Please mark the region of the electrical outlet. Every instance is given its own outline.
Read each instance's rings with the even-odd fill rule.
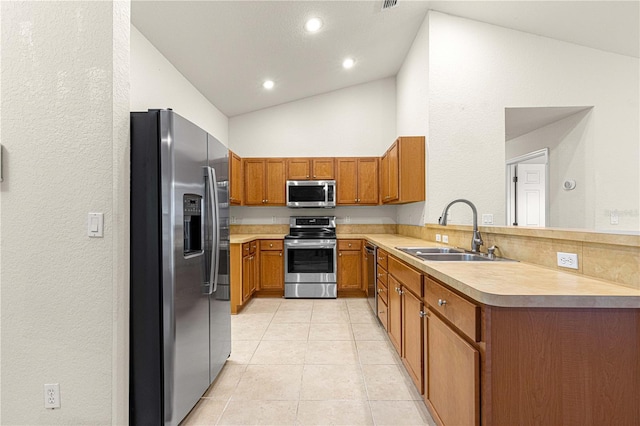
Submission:
[[[236,224],[236,218],[235,216],[231,216],[231,224]]]
[[[442,241],[443,243],[447,243],[449,242],[448,237],[448,235],[443,235],[442,237]]]
[[[489,225],[493,224],[493,214],[482,214],[482,224],[485,225]]]
[[[60,408],[60,391],[59,384],[58,383],[54,384],[44,384],[44,408],[51,409]]]
[[[441,239],[441,234],[436,234],[435,237],[436,242],[441,242],[442,238]]]
[[[273,224],[277,223],[277,218],[276,216],[272,216],[272,222]]]
[[[616,210],[610,212],[610,224],[613,225],[618,225],[619,223],[619,218],[618,211]]]
[[[577,254],[571,253],[557,252],[557,265],[560,267],[575,269],[578,269],[578,258]]]
[[[351,217],[349,216],[345,216],[345,223],[350,223],[351,221]]]

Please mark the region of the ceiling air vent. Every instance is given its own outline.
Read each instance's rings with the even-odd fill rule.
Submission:
[[[398,3],[398,0],[383,0],[382,8],[381,10],[383,11],[396,7]]]

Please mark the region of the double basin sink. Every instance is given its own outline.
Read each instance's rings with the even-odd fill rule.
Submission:
[[[477,261],[484,262],[488,261],[505,260],[494,257],[492,258],[478,253],[469,253],[461,249],[446,247],[395,247],[398,249],[419,259],[429,261],[453,261],[462,262]]]

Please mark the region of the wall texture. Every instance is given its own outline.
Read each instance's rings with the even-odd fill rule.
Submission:
[[[4,182],[0,185],[2,201],[0,236],[1,322],[1,412],[3,424],[127,424],[128,280],[128,211],[129,3],[117,2],[4,2],[0,3],[2,40],[1,111],[0,124],[5,157]],[[60,383],[61,410],[44,410],[43,387],[44,383]],[[87,212],[104,212],[105,237],[87,238]]]
[[[605,161],[591,166],[596,179],[595,229],[603,229],[601,219],[609,220],[605,213],[609,208],[629,212],[630,227],[640,230],[640,219],[637,215],[640,189],[637,163],[640,155],[639,94],[639,63],[637,59],[434,12],[429,12],[429,152],[427,192],[429,201],[426,222],[436,223],[444,204],[456,198],[467,198],[476,203],[480,213],[493,213],[496,225],[504,224],[505,209],[504,182],[505,138],[504,125],[505,107],[558,106],[592,106],[593,136],[596,142],[592,157]],[[452,223],[469,223],[468,208],[453,209]],[[614,201],[612,189],[622,186],[630,188],[628,198]]]
[[[131,111],[145,111],[149,109],[166,108],[172,108],[175,112],[193,122],[214,136],[224,144],[228,145],[229,137],[228,118],[213,105],[132,25],[131,24]]]

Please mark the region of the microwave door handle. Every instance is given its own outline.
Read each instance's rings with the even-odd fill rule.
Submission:
[[[216,178],[215,169],[207,166],[207,172],[209,187],[210,212],[212,216],[211,237],[212,244],[210,273],[209,282],[209,295],[217,291],[217,279],[219,267],[219,254],[220,238],[218,226],[219,217]]]

